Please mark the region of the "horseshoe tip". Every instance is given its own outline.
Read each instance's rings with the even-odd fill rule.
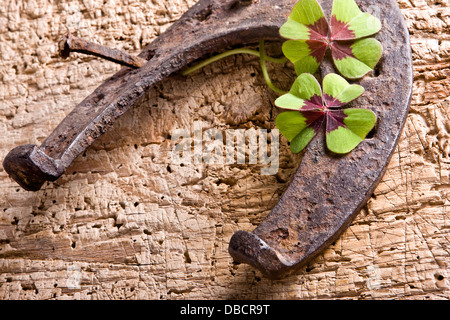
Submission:
[[[273,280],[281,279],[293,265],[283,260],[278,253],[264,241],[255,234],[244,231],[238,231],[231,237],[229,245],[229,252],[235,262],[248,264],[258,269],[267,277]]]

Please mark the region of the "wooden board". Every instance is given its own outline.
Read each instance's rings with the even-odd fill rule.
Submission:
[[[261,165],[175,165],[170,158],[174,143],[170,138],[176,128],[189,128],[201,121],[203,128],[272,128],[274,124],[273,105],[274,95],[266,89],[256,58],[248,56],[232,57],[211,66],[190,78],[176,77],[166,81],[149,91],[143,100],[125,115],[82,156],[75,161],[67,174],[36,193],[23,191],[0,169],[0,299],[320,299],[449,299],[449,206],[450,58],[450,11],[448,1],[399,1],[411,33],[415,78],[412,106],[402,139],[385,176],[370,201],[347,231],[326,251],[297,274],[279,281],[269,281],[248,265],[234,265],[227,251],[229,238],[238,230],[253,230],[265,217],[281,196],[301,159],[289,153],[285,140],[281,140],[280,170],[276,176],[261,176]],[[53,4],[48,1],[12,1],[0,11],[0,133],[0,158],[16,145],[28,143],[40,144],[71,109],[107,78],[121,67],[95,58],[75,54],[68,60],[62,60],[56,55],[58,38],[68,28],[77,35],[134,53],[138,52],[184,13],[195,1],[169,0],[157,2],[120,1],[103,5],[103,1],[75,1]],[[293,78],[287,67],[273,81],[285,87]]]

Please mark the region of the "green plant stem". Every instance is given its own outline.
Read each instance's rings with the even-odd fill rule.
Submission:
[[[182,72],[182,75],[186,76],[212,63],[232,55],[241,54],[247,54],[256,56],[260,58],[260,52],[253,50],[245,48],[239,48],[233,50],[227,51],[218,55],[205,60],[198,64]],[[287,58],[283,57],[284,58],[276,58],[265,56],[265,60],[274,63],[283,64],[287,62]]]
[[[268,73],[266,65],[266,60],[268,61],[266,54],[265,56],[264,47],[264,40],[261,40],[259,46],[259,51],[260,63],[264,78],[269,88],[275,92],[281,95],[288,93],[278,88],[274,85],[273,84]]]

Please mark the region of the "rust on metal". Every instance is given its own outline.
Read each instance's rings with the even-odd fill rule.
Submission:
[[[371,138],[364,141],[352,152],[343,156],[337,156],[328,152],[325,147],[323,134],[317,135],[307,148],[301,163],[284,195],[266,218],[255,230],[239,231],[230,239],[229,252],[235,261],[252,265],[269,278],[279,278],[303,266],[334,241],[347,228],[371,195],[384,173],[400,137],[409,109],[412,87],[412,63],[408,30],[395,0],[357,0],[358,5],[366,12],[376,7],[384,27],[377,37],[384,46],[384,55],[376,71],[359,82],[366,90],[365,95],[354,101],[354,105],[370,109],[377,114],[378,122]],[[164,33],[142,51],[139,57],[148,62],[138,69],[124,68],[101,85],[69,114],[40,146],[32,145],[19,146],[11,151],[4,160],[4,168],[12,178],[27,190],[39,190],[46,181],[53,181],[62,175],[76,157],[81,154],[125,112],[153,85],[179,71],[192,62],[209,54],[220,52],[237,45],[255,44],[262,40],[281,41],[278,30],[287,18],[297,0],[241,0],[200,0]],[[331,1],[321,0],[325,12],[330,11]],[[334,66],[322,68],[322,76],[330,71]]]
[[[69,32],[61,38],[59,42],[59,52],[61,57],[68,58],[71,52],[76,52],[95,56],[132,68],[139,68],[146,64],[147,60],[137,56],[134,56],[120,50],[111,48],[94,43],[78,37],[74,36]]]

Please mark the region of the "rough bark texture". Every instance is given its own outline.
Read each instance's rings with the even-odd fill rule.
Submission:
[[[296,274],[279,281],[269,281],[248,265],[234,265],[227,251],[229,238],[238,230],[253,230],[276,204],[302,158],[289,153],[285,140],[281,140],[279,173],[274,176],[261,176],[261,165],[214,165],[174,164],[171,158],[173,131],[178,128],[192,129],[194,121],[202,121],[203,128],[274,128],[273,95],[264,85],[257,58],[246,56],[229,57],[188,78],[174,77],[149,90],[143,99],[73,163],[68,173],[36,193],[23,191],[0,169],[0,299],[322,299],[450,299],[448,272],[449,260],[450,66],[450,12],[448,0],[398,0],[412,36],[415,79],[412,106],[402,139],[385,176],[369,202],[346,232],[316,259]],[[17,145],[29,143],[40,144],[71,109],[120,67],[109,62],[76,54],[64,61],[57,56],[57,40],[68,28],[78,36],[137,53],[196,2],[191,0],[141,1],[80,1],[10,0],[0,7],[0,158]],[[281,71],[273,80],[280,86],[286,86],[292,79],[292,69],[273,66]]]

